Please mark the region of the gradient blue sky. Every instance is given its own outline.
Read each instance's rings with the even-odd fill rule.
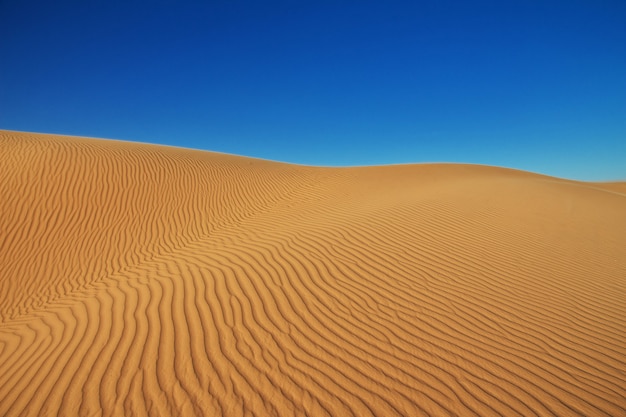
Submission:
[[[319,165],[359,165],[422,162],[466,162],[512,167],[568,178],[595,180],[626,179],[626,0],[398,1],[150,1],[64,1],[0,0],[0,128],[4,129],[133,140],[226,152],[289,162]]]

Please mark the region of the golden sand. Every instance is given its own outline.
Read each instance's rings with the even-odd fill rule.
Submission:
[[[133,143],[0,131],[0,416],[161,416],[166,415],[247,416],[401,416],[493,415],[626,416],[626,183],[598,184],[570,181],[507,169],[465,165],[411,165],[356,168],[314,168],[213,153]]]

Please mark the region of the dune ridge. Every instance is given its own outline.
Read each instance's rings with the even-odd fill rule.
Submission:
[[[316,168],[199,151],[117,141],[0,131],[0,416],[78,415],[373,416],[507,415],[626,416],[626,193],[626,183],[596,184],[571,181],[500,168],[465,165],[409,165],[350,168]]]

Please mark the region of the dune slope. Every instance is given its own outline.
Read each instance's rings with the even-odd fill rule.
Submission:
[[[80,415],[335,416],[503,415],[626,416],[626,198],[623,185],[587,184],[498,168],[460,165],[416,165],[338,169],[303,167],[227,155],[123,142],[0,131],[0,416]]]

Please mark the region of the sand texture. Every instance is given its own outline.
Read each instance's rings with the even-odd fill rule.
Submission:
[[[0,131],[0,416],[296,416],[517,416],[626,416],[626,185],[617,183],[598,184],[569,181],[508,169],[466,165],[412,165],[354,168],[314,168],[206,152],[124,142]]]

